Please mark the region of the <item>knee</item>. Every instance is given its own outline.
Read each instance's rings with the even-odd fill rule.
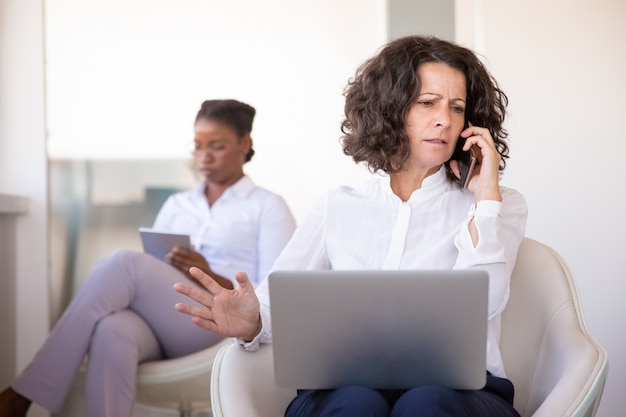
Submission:
[[[111,253],[104,261],[107,261],[126,264],[124,263],[134,262],[138,259],[145,255],[141,252],[136,251],[127,249],[117,249]]]
[[[319,416],[365,416],[372,417],[387,416],[389,413],[389,406],[385,398],[376,390],[370,388],[359,386],[347,386],[349,387],[338,388],[331,392],[324,405],[323,411]]]
[[[428,385],[414,388],[409,390],[402,395],[395,404],[391,416],[394,417],[402,417],[414,415],[415,410],[420,410],[420,415],[429,416],[454,415],[455,414],[445,414],[444,412],[450,405],[455,403],[455,399],[459,392],[449,388],[441,386]]]
[[[133,349],[140,344],[142,334],[150,330],[145,322],[137,315],[129,310],[121,310],[103,317],[96,325],[92,338],[91,349],[102,349],[107,351],[120,353],[119,350],[124,350],[129,347]]]
[[[107,256],[98,261],[94,266],[88,279],[104,279],[109,280],[113,277],[117,276],[124,279],[135,274],[141,267],[144,258],[150,256],[140,252],[127,249],[117,249]]]
[[[112,272],[117,272],[130,269],[128,267],[136,263],[139,258],[144,254],[136,251],[125,249],[117,249],[107,256],[99,260],[94,266],[90,275],[91,276],[99,276],[103,275],[107,276]]]

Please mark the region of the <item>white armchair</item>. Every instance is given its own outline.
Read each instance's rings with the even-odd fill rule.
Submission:
[[[143,405],[166,409],[177,410],[181,416],[189,416],[194,412],[200,410],[211,410],[211,401],[209,387],[214,358],[220,349],[234,343],[232,339],[225,339],[224,341],[201,351],[178,358],[140,363],[138,370],[136,386],[136,402]]]
[[[607,370],[607,357],[605,352],[589,335],[584,324],[579,298],[571,275],[563,259],[552,248],[526,237],[521,246],[511,283],[511,297],[503,315],[501,345],[508,376],[516,386],[515,407],[522,417],[592,417],[595,413],[601,397]],[[274,383],[272,345],[263,345],[258,352],[249,352],[234,344],[223,348],[218,352],[213,365],[211,392],[214,417],[281,417],[296,391],[277,388]]]
[[[526,238],[521,246],[511,283],[511,296],[502,318],[501,349],[507,374],[515,385],[515,407],[522,416],[545,417],[569,416],[576,417],[590,417],[595,415],[602,393],[607,371],[607,353],[588,334],[583,317],[580,301],[573,278],[564,260],[551,248],[534,240]]]
[[[174,410],[182,417],[193,415],[209,414],[211,408],[210,385],[213,362],[216,355],[221,348],[234,343],[232,339],[226,339],[221,342],[206,349],[178,358],[152,361],[139,364],[136,383],[136,403],[145,407],[136,407],[133,415],[141,416],[150,415],[171,415]],[[85,416],[85,385],[86,361],[77,376],[62,410],[58,415],[66,417]]]

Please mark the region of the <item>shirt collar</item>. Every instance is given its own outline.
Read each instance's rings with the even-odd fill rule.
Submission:
[[[240,198],[243,199],[247,197],[254,189],[255,185],[251,179],[245,174],[243,177],[230,187],[226,192],[232,192]]]
[[[440,194],[449,187],[449,181],[447,178],[446,169],[443,164],[438,171],[423,180],[421,188],[414,191],[407,202],[412,205],[419,204],[435,196]],[[390,179],[389,175],[385,175],[382,183],[385,191],[400,202],[399,197],[393,193],[390,184]]]
[[[241,199],[245,199],[255,188],[255,185],[251,179],[251,178],[245,175],[235,183],[225,190],[220,198],[232,194],[236,196]],[[206,182],[202,180],[194,189],[194,194],[202,199],[206,198],[204,193],[206,186]]]

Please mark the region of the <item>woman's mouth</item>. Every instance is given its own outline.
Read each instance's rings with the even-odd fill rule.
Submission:
[[[432,138],[430,139],[425,139],[425,143],[426,142],[433,144],[446,144],[449,142],[445,139],[441,138]]]

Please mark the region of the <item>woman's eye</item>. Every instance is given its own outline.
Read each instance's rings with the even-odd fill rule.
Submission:
[[[459,113],[464,113],[465,109],[463,107],[457,106],[453,106],[452,109],[454,112]]]
[[[433,102],[429,101],[419,101],[418,104],[424,107],[429,107],[433,105]]]

